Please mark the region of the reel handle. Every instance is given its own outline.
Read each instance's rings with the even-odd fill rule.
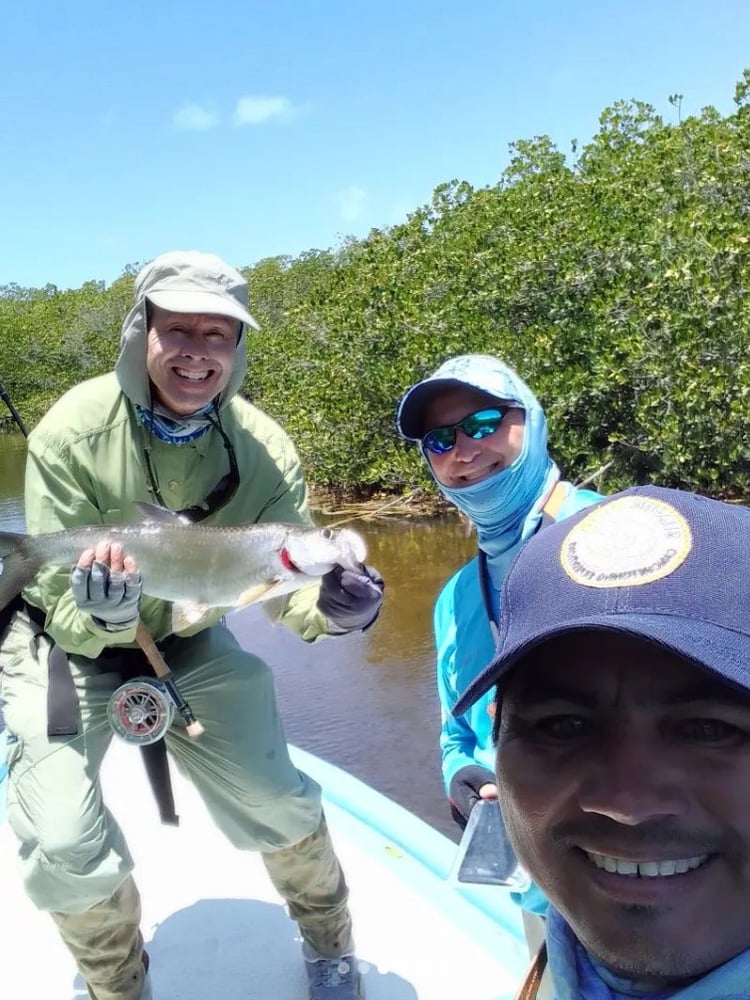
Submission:
[[[157,677],[164,683],[175,703],[176,708],[185,722],[188,735],[192,738],[198,738],[205,732],[204,727],[195,717],[188,703],[179,691],[171,671],[160,651],[156,645],[148,628],[139,620],[136,631],[136,640],[154,670]]]

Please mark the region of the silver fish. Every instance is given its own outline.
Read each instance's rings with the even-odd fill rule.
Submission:
[[[190,622],[212,607],[233,608],[287,594],[315,581],[338,564],[353,570],[366,559],[366,544],[360,535],[349,529],[263,523],[226,527],[187,523],[170,511],[142,502],[136,505],[146,519],[137,523],[117,525],[88,525],[35,536],[0,531],[0,557],[3,563],[0,578],[0,609],[6,606],[44,566],[75,564],[83,551],[104,541],[121,542],[125,554],[133,557],[141,574],[144,594],[172,602],[180,608],[180,620]]]

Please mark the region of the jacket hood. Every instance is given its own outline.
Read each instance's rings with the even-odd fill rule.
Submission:
[[[240,273],[215,256],[194,251],[175,251],[159,256],[139,272],[135,284],[135,303],[122,324],[119,353],[115,368],[116,377],[122,391],[132,402],[149,409],[152,404],[151,388],[146,365],[148,328],[147,317],[147,303],[176,312],[193,313],[213,313],[238,319],[241,325],[232,371],[228,383],[216,399],[220,410],[239,392],[247,370],[247,332],[249,325],[256,329],[258,325],[247,310],[247,283]]]

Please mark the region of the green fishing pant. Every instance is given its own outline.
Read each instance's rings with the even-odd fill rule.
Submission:
[[[243,650],[229,630],[220,625],[172,642],[167,659],[183,694],[206,731],[197,741],[189,739],[178,716],[165,736],[172,760],[198,791],[217,826],[237,849],[260,851],[270,875],[307,941],[321,954],[335,956],[352,950],[347,886],[323,819],[319,785],[292,766],[276,701],[271,671],[263,661]],[[132,903],[126,906],[116,896],[134,867],[121,829],[104,803],[98,774],[113,733],[106,719],[107,700],[122,681],[104,662],[68,656],[78,701],[78,736],[49,738],[47,734],[48,636],[38,636],[23,612],[18,612],[3,642],[1,680],[9,738],[8,820],[20,842],[20,863],[27,894],[39,909],[72,916],[100,905],[123,911],[123,922],[133,921]]]

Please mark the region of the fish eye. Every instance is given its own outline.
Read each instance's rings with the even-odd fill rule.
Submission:
[[[322,531],[322,535],[324,539],[329,539],[333,537],[333,533],[332,529],[328,528],[324,528]]]

